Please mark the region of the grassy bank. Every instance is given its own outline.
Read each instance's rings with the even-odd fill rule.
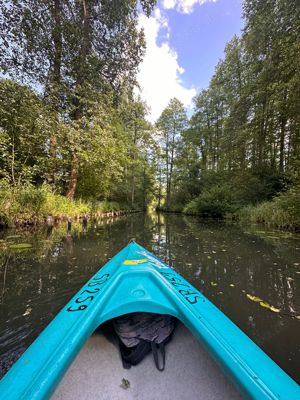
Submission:
[[[72,201],[61,195],[53,193],[46,185],[38,188],[31,186],[14,187],[0,187],[0,226],[7,227],[44,224],[49,216],[56,222],[64,220],[68,218],[77,219],[84,215],[92,217],[94,216],[99,217],[104,214],[115,212],[125,212],[129,211],[129,207],[115,202],[101,201],[85,202],[81,200],[76,200]]]
[[[292,231],[300,232],[300,187],[295,187],[279,195],[269,202],[264,202],[256,206],[248,206],[241,209],[237,213],[239,220],[243,222],[264,224],[264,225]]]
[[[269,201],[264,201],[255,205],[246,203],[236,195],[234,189],[224,186],[216,186],[204,191],[198,196],[185,205],[174,205],[168,209],[161,207],[158,211],[167,212],[181,212],[187,215],[192,215],[204,218],[223,219],[237,220],[242,223],[261,224],[270,227],[297,232],[300,232],[300,186],[296,185],[285,192],[283,192]]]

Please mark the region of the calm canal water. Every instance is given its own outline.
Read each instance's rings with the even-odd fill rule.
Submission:
[[[266,231],[258,227],[248,227],[244,229],[236,225],[203,222],[197,218],[171,214],[164,215],[140,213],[111,220],[105,220],[90,224],[86,230],[80,225],[74,226],[70,236],[63,225],[49,233],[45,230],[32,233],[27,231],[18,232],[10,231],[0,232],[0,378],[4,374],[66,303],[73,296],[93,273],[133,238],[173,267],[202,292],[246,333],[290,375],[300,382],[300,321],[294,317],[300,315],[300,236],[272,231]],[[281,312],[275,312],[250,299],[247,295],[258,297]],[[13,244],[30,243],[31,248],[21,250],[13,249]]]

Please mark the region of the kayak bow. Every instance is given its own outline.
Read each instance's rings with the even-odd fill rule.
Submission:
[[[300,398],[299,386],[246,335],[217,308],[197,290],[176,272],[144,248],[133,242],[124,248],[97,272],[70,301],[44,330],[4,377],[0,383],[0,399],[23,400],[45,399],[49,398],[71,363],[92,333],[104,322],[121,315],[134,312],[147,312],[172,315],[180,320],[201,342],[238,386],[244,394],[254,399],[284,399],[295,400]]]

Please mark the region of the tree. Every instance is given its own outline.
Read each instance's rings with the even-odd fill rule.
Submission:
[[[144,11],[148,17],[156,2],[152,0],[142,0],[139,7],[137,1],[82,0],[74,2],[69,0],[8,0],[0,5],[0,27],[3,34],[0,44],[1,57],[0,66],[3,73],[15,78],[24,80],[36,87],[43,93],[45,103],[49,108],[49,113],[53,114],[56,122],[50,131],[47,152],[50,159],[48,177],[49,182],[54,183],[58,160],[61,156],[57,141],[58,126],[63,121],[75,137],[82,136],[79,141],[73,140],[67,196],[73,199],[76,190],[80,166],[79,154],[81,150],[75,143],[84,145],[85,129],[86,122],[91,120],[91,109],[95,109],[93,102],[101,95],[113,93],[114,105],[117,106],[120,93],[125,88],[130,94],[134,86],[137,68],[143,56],[145,47],[143,30],[138,27],[138,11]]]
[[[13,81],[1,79],[0,82],[0,134],[1,138],[0,145],[0,177],[6,179],[11,185],[16,186],[31,181],[42,182],[45,177],[47,162],[44,145],[47,135],[47,131],[51,125],[45,108],[40,98],[33,92],[25,86],[19,85]]]
[[[235,36],[226,46],[223,59],[218,64],[207,89],[201,91],[194,100],[195,108],[188,127],[176,149],[174,165],[177,169],[176,184],[177,202],[182,203],[185,195],[187,201],[192,201],[194,197],[199,197],[193,205],[203,204],[203,196],[209,192],[208,200],[215,196],[219,202],[218,193],[230,194],[227,200],[240,205],[272,199],[288,182],[294,182],[294,177],[298,166],[300,138],[299,112],[300,94],[300,3],[294,0],[245,0],[244,5],[245,28],[240,38]]]
[[[163,149],[165,165],[166,187],[166,205],[167,209],[170,209],[171,203],[171,195],[173,182],[174,162],[176,155],[176,150],[179,138],[187,124],[187,116],[183,104],[178,99],[174,98],[170,100],[169,104],[162,113],[157,122],[157,126],[161,134],[161,144]]]
[[[63,33],[66,23],[66,13],[68,6],[68,2],[64,0],[41,1],[33,0],[16,0],[3,2],[0,7],[0,28],[3,34],[0,44],[1,55],[0,66],[3,72],[14,78],[41,88],[44,96],[44,102],[48,108],[48,113],[52,113],[53,123],[49,132],[48,156],[49,158],[47,179],[50,184],[55,184],[57,164],[56,156],[57,138],[60,122],[59,114],[64,107],[61,100],[66,97],[62,73],[64,64],[68,56],[63,45]]]

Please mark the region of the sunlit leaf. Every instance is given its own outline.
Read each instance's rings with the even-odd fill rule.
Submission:
[[[26,316],[30,314],[32,310],[31,306],[30,308],[29,306],[23,314],[23,316]]]
[[[235,285],[231,283],[229,286],[232,287],[236,286]]]
[[[28,249],[32,247],[32,244],[26,243],[21,243],[19,244],[11,244],[9,247],[12,249],[21,250]]]
[[[258,304],[260,304],[260,306],[264,307],[272,311],[277,313],[280,312],[280,309],[278,309],[271,305],[263,301],[262,301]]]
[[[259,297],[248,294],[246,294],[247,298],[248,298],[253,301],[256,302],[261,302],[264,301],[260,298]]]
[[[217,283],[213,282],[211,282],[209,283],[213,286],[217,286]]]

